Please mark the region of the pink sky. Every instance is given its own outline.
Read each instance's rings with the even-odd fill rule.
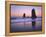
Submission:
[[[22,17],[25,12],[27,18],[28,15],[30,17],[32,15],[31,12],[34,7],[36,14],[36,16],[41,16],[41,7],[39,6],[40,7],[36,6],[20,6],[12,5],[11,8],[11,16]]]

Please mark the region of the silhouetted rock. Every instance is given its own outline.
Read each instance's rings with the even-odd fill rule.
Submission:
[[[25,18],[25,12],[23,15],[23,18]]]
[[[32,19],[36,18],[37,17],[35,11],[34,7],[32,10]]]

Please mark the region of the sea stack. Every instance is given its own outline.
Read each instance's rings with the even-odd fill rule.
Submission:
[[[37,17],[35,11],[34,7],[32,10],[32,19],[35,19]]]
[[[23,18],[25,18],[25,12],[23,15]]]

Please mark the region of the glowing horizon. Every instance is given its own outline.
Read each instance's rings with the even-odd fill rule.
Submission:
[[[35,9],[36,15],[36,16],[40,16],[41,18],[41,7],[35,6],[21,6],[17,5],[19,6],[15,5],[11,5],[11,16],[22,17],[25,12],[27,18],[27,16],[31,17],[32,14],[31,14],[33,7]]]

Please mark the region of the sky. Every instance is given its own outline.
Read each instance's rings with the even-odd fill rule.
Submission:
[[[33,7],[35,10],[35,12],[37,17],[41,17],[41,7],[39,6],[25,6],[15,5],[11,5],[11,16],[18,17],[22,17],[25,12],[27,18],[27,16],[31,17],[33,15],[31,14]]]

